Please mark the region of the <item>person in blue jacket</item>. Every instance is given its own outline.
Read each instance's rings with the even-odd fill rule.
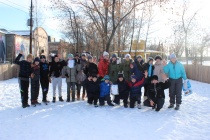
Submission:
[[[99,100],[100,106],[101,106],[105,105],[105,101],[107,101],[107,104],[110,106],[114,106],[114,105],[111,100],[110,95],[111,84],[109,80],[110,80],[110,77],[107,75],[105,75],[103,79],[104,80],[100,85],[100,95]]]
[[[170,85],[169,90],[170,104],[168,108],[173,108],[174,106],[175,103],[176,105],[175,110],[179,110],[181,102],[182,102],[182,89],[183,83],[182,79],[184,79],[184,86],[186,86],[186,79],[187,81],[186,73],[184,67],[177,59],[175,54],[172,54],[168,57],[170,58],[170,62],[165,66],[164,67],[164,73],[168,75],[171,86]]]

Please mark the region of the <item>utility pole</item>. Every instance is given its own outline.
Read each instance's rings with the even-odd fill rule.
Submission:
[[[33,5],[32,0],[31,0],[30,13],[30,44],[29,48],[30,46],[29,51],[31,55],[32,53],[32,34],[33,22],[32,15],[33,9]]]

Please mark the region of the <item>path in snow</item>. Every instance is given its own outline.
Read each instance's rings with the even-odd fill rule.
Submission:
[[[64,140],[68,139],[73,140],[90,140],[88,139],[97,140],[130,140],[134,139],[137,140],[141,139],[143,140],[147,139],[154,140],[180,140],[184,139],[197,140],[210,140],[210,108],[209,104],[210,100],[210,85],[194,81],[190,81],[193,87],[194,94],[188,96],[183,98],[183,103],[181,106],[181,110],[177,111],[173,109],[168,109],[168,90],[166,90],[166,102],[163,109],[159,112],[156,112],[149,108],[145,107],[141,109],[132,109],[128,108],[126,109],[122,106],[109,107],[109,106],[95,108],[95,107],[87,105],[85,101],[77,101],[73,103],[60,102],[52,103],[48,105],[43,105],[36,107],[32,107],[24,109],[21,106],[19,88],[16,78],[0,82],[0,140],[48,140]],[[66,84],[63,78],[63,86],[62,90],[64,99],[66,99]],[[50,84],[49,100],[52,100],[52,89]],[[41,101],[41,94],[38,100]]]

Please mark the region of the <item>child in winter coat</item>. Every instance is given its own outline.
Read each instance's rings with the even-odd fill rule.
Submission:
[[[21,58],[23,54],[22,52],[16,57],[15,62],[15,63],[19,65],[20,67],[19,73],[18,77],[20,90],[21,96],[22,107],[25,108],[31,106],[28,103],[28,93],[29,83],[29,79],[31,75],[31,68],[32,56],[30,53],[27,57],[27,60],[24,60],[20,61],[20,57]]]
[[[39,62],[40,64],[40,60],[37,56],[34,60],[32,67],[31,82],[31,105],[36,106],[36,105],[40,105],[42,104],[37,101],[38,99],[39,94],[40,82],[39,84],[40,76],[40,67]]]
[[[124,75],[125,80],[130,80],[131,74],[130,64],[134,63],[133,62],[133,59],[132,59],[130,54],[126,54],[124,59],[122,60],[121,67],[120,68]]]
[[[117,104],[120,104],[120,99],[123,99],[124,107],[126,108],[128,107],[127,103],[129,94],[129,87],[126,81],[125,80],[125,79],[122,73],[120,73],[118,74],[118,78],[117,80],[114,84],[118,85],[119,95],[115,95],[114,97],[114,101],[113,102]]]
[[[116,81],[118,77],[118,73],[120,70],[120,64],[117,63],[117,54],[113,53],[115,54],[112,54],[112,57],[109,64],[108,69],[108,73],[110,77],[110,81],[113,83],[116,82]]]
[[[97,103],[99,98],[100,92],[100,81],[97,77],[97,75],[92,75],[94,76],[90,76],[86,79],[87,81],[85,82],[86,86],[87,94],[88,98],[88,102],[91,106],[94,100],[94,106],[97,107],[98,107]]]
[[[138,104],[138,109],[141,109],[141,87],[143,86],[145,82],[145,78],[147,78],[147,72],[144,73],[145,77],[144,76],[141,80],[137,81],[137,77],[134,75],[131,76],[131,82],[128,82],[128,84],[130,88],[130,108],[134,108],[135,102],[139,103]]]
[[[159,111],[163,106],[165,101],[165,97],[164,90],[170,87],[170,82],[164,74],[162,77],[165,81],[165,83],[161,82],[158,82],[158,77],[157,75],[153,75],[151,78],[151,82],[148,86],[147,95],[148,99],[144,101],[144,105],[150,107],[152,107],[154,110],[156,107],[156,111]]]
[[[77,69],[78,71],[82,68],[80,68],[81,65],[77,63],[76,64],[74,58],[73,54],[68,54],[68,62],[66,63],[69,63],[68,65],[64,67],[63,72],[66,78],[67,88],[67,102],[70,102],[70,89],[72,89],[72,102],[76,101],[75,100],[75,89],[76,81]],[[70,64],[70,63],[73,63],[72,67]]]
[[[106,105],[105,104],[105,102],[106,100],[109,106],[114,106],[114,104],[112,104],[110,96],[110,92],[111,84],[109,80],[110,80],[109,76],[107,75],[105,75],[103,79],[105,81],[101,82],[100,87],[100,95],[99,100],[100,106]]]

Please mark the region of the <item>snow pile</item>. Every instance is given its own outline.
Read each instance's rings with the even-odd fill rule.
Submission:
[[[73,103],[60,102],[52,103],[35,107],[31,107],[24,109],[21,106],[19,88],[16,78],[9,80],[0,82],[0,140],[41,140],[45,139],[48,140],[64,140],[68,139],[73,140],[83,140],[87,139],[98,140],[137,140],[141,139],[143,140],[147,139],[154,140],[182,140],[186,139],[195,140],[210,140],[210,105],[209,107],[210,97],[209,91],[210,89],[210,85],[208,84],[192,81],[191,82],[193,89],[193,94],[183,98],[183,103],[180,110],[176,111],[173,109],[168,109],[168,90],[166,90],[166,102],[163,109],[159,112],[156,112],[150,108],[144,107],[141,109],[132,109],[128,108],[126,109],[122,106],[109,107],[109,106],[100,107],[96,108],[88,105],[83,101],[77,101]],[[66,100],[66,84],[63,78],[63,96]],[[48,99],[52,101],[52,89],[50,84],[50,89]],[[39,100],[41,102],[41,94]]]

